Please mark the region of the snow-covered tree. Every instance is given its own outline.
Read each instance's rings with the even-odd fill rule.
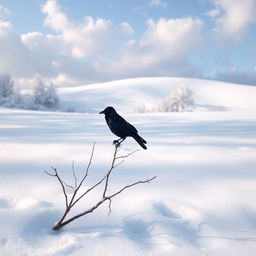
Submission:
[[[44,106],[47,108],[54,108],[58,106],[59,102],[59,98],[57,94],[55,86],[52,84],[50,84],[46,89],[45,94],[46,92]]]
[[[142,103],[134,106],[134,111],[135,113],[156,112],[186,112],[193,111],[194,107],[193,93],[191,90],[184,86],[180,87],[176,89],[168,96],[164,99],[157,103],[151,107],[147,107],[146,105]]]
[[[11,78],[10,74],[6,73],[0,73],[0,97],[2,98],[6,98],[13,94],[13,87],[14,83],[12,78]]]
[[[38,75],[35,79],[35,81],[32,92],[32,100],[33,104],[32,108],[34,109],[49,108],[55,108],[57,107],[59,102],[59,98],[56,92],[56,90],[53,84],[51,83],[46,84]]]
[[[59,98],[56,92],[54,85],[50,83],[45,83],[40,76],[36,76],[34,80],[34,85],[31,94],[20,94],[19,90],[14,89],[14,81],[8,73],[0,73],[0,105],[4,107],[11,108],[34,109],[32,110],[45,109],[53,109],[57,107],[59,102]]]
[[[19,92],[16,91],[14,92],[9,96],[4,98],[0,98],[0,105],[7,108],[24,108],[24,100],[22,96],[21,96]]]
[[[192,111],[194,107],[193,92],[189,89],[187,87],[183,86],[184,87],[179,87],[174,91],[157,105],[156,110],[160,112],[183,112]]]
[[[22,98],[19,92],[20,91],[14,90],[14,82],[10,74],[6,73],[0,73],[0,105],[4,107],[11,108],[19,108],[23,105],[22,100]]]

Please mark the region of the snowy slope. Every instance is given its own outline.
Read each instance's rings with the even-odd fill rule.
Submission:
[[[132,112],[134,105],[143,103],[146,105],[151,106],[163,99],[178,87],[185,86],[194,92],[194,100],[198,108],[202,110],[213,110],[220,107],[225,108],[228,110],[237,110],[256,109],[256,99],[255,101],[256,90],[255,86],[242,85],[206,80],[182,78],[139,78],[135,79],[129,79],[111,82],[82,86],[71,88],[63,88],[58,91],[62,100],[61,107],[65,111],[69,108],[81,112],[96,112],[108,105],[112,105],[121,111],[128,112]]]
[[[256,249],[256,153],[256,128],[255,87],[234,85],[210,81],[169,78],[153,79],[149,78],[119,81],[91,86],[61,89],[64,108],[73,103],[75,107],[88,108],[89,113],[42,112],[0,109],[1,120],[0,125],[0,256],[102,256],[167,256],[171,255],[190,256],[254,256]],[[148,102],[164,98],[175,85],[182,82],[194,91],[197,103],[207,106],[226,106],[231,111],[178,113],[124,114],[125,118],[137,127],[140,133],[148,142],[148,150],[141,150],[130,157],[116,169],[110,180],[113,191],[129,183],[157,175],[157,179],[148,184],[143,184],[125,191],[112,201],[112,214],[108,217],[108,204],[104,205],[93,213],[72,223],[59,232],[50,231],[53,224],[58,220],[64,207],[64,199],[61,193],[61,188],[53,178],[46,175],[42,170],[50,170],[51,166],[57,167],[63,178],[67,181],[72,179],[71,163],[74,159],[78,177],[82,176],[88,161],[93,142],[97,142],[90,178],[86,182],[87,187],[108,170],[113,150],[112,142],[115,137],[107,128],[103,116],[96,114],[107,105],[113,105],[125,113],[131,112],[132,106],[142,100]],[[134,139],[128,138],[123,144],[120,154],[126,154],[139,148]],[[77,213],[87,208],[97,195],[93,194],[88,201],[83,201],[73,213]],[[133,97],[127,97],[128,93],[133,93]]]

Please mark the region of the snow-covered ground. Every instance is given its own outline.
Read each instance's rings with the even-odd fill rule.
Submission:
[[[62,109],[72,106],[88,113],[37,112],[17,110],[1,109],[0,136],[1,145],[0,158],[0,256],[60,256],[65,255],[102,256],[125,255],[144,256],[194,255],[225,256],[255,256],[256,247],[256,87],[221,83],[212,81],[172,78],[147,78],[119,81],[96,85],[61,89]],[[116,169],[110,179],[111,189],[115,190],[129,183],[156,175],[157,179],[148,184],[142,184],[125,191],[112,201],[112,214],[108,217],[108,204],[104,205],[91,214],[68,225],[60,232],[51,231],[54,222],[58,220],[64,208],[64,199],[59,185],[55,179],[46,175],[43,170],[50,171],[51,166],[56,167],[66,181],[72,180],[72,163],[74,159],[77,175],[81,177],[85,170],[94,141],[96,141],[96,148],[90,176],[85,186],[92,184],[108,170],[113,152],[112,142],[115,137],[106,126],[103,116],[96,114],[108,105],[112,105],[122,112],[125,118],[137,127],[141,136],[148,141],[148,150],[141,150],[132,155]],[[134,105],[139,103],[152,104],[168,95],[172,89],[182,85],[189,87],[194,93],[195,101],[201,111],[186,113],[163,113],[131,114]],[[134,139],[128,138],[123,144],[120,154],[126,154],[139,148]],[[87,209],[90,202],[98,196],[94,193],[89,199],[81,202],[71,215]],[[210,111],[222,106],[229,111]]]

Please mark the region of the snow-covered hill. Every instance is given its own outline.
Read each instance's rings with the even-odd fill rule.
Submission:
[[[61,99],[61,109],[65,111],[68,110],[82,112],[89,112],[93,113],[98,111],[108,105],[111,105],[118,108],[121,112],[133,112],[133,107],[140,103],[149,106],[156,104],[161,100],[170,95],[171,92],[177,88],[184,86],[190,89],[194,94],[194,100],[198,110],[215,110],[219,109],[236,110],[256,109],[256,99],[255,101],[256,90],[255,86],[242,85],[206,80],[182,78],[136,78],[111,82],[68,88],[63,88],[58,91]]]
[[[0,248],[0,256],[132,256],[242,256],[254,256],[256,249],[256,153],[256,87],[229,84],[210,81],[175,78],[146,78],[111,82],[97,85],[61,89],[60,94],[63,108],[73,107],[90,113],[74,113],[27,111],[0,108]],[[112,203],[112,214],[108,217],[108,204],[104,205],[93,213],[68,225],[58,233],[50,230],[61,214],[65,205],[62,189],[54,178],[46,175],[43,170],[51,171],[51,166],[58,168],[60,174],[66,182],[73,180],[72,164],[75,160],[75,168],[78,178],[83,175],[91,152],[93,141],[97,142],[90,176],[86,182],[85,188],[91,185],[108,170],[113,152],[112,141],[116,138],[109,130],[102,115],[96,114],[108,105],[114,105],[139,131],[140,135],[148,141],[148,150],[141,150],[130,156],[123,164],[118,167],[110,178],[111,189],[115,190],[134,181],[145,179],[156,175],[157,179],[148,184],[141,184],[122,193]],[[134,105],[141,102],[152,104],[167,96],[172,89],[184,85],[194,91],[196,105],[203,111],[180,113],[161,113],[131,114]],[[127,138],[123,143],[120,154],[124,155],[139,148],[132,138]],[[86,210],[98,194],[92,194],[88,201],[82,201],[71,215]],[[226,107],[229,111],[209,111],[216,106]]]

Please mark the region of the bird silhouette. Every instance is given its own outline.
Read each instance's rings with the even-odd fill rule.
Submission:
[[[143,149],[147,149],[148,148],[144,145],[147,143],[143,138],[138,135],[138,132],[136,128],[125,120],[124,118],[119,115],[113,107],[109,106],[99,113],[100,114],[104,114],[106,122],[112,133],[121,138],[113,141],[114,144],[119,146],[126,138],[127,137],[133,137],[137,142]]]

